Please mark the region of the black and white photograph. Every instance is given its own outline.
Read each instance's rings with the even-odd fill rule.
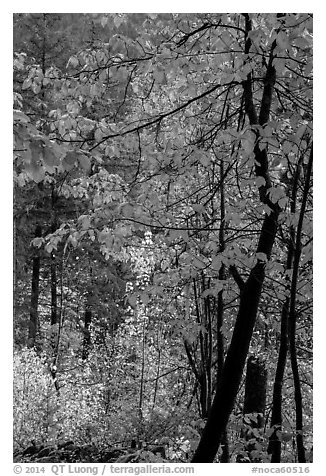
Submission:
[[[103,474],[106,462],[114,468],[144,466],[175,468],[169,472],[196,473],[196,463],[249,463],[246,472],[258,474],[265,467],[307,474],[313,462],[313,97],[313,13],[293,13],[286,13],[13,13],[12,18],[13,52],[13,233],[12,458],[16,474],[23,468],[50,468],[48,474],[78,473]]]

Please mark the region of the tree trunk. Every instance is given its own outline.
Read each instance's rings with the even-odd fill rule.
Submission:
[[[82,355],[82,359],[85,360],[88,358],[91,344],[91,338],[90,329],[92,318],[92,312],[89,304],[87,301],[84,317],[84,331],[83,344]]]
[[[266,403],[267,377],[267,372],[265,362],[258,357],[250,356],[247,363],[244,404],[243,412],[244,416],[244,425],[245,429],[242,432],[242,436],[247,442],[245,445],[243,454],[239,455],[236,462],[261,462],[260,452],[257,447],[260,443],[261,436],[254,430],[263,428],[264,424],[264,418]],[[258,451],[258,455],[254,453]]]
[[[268,449],[268,453],[271,454],[271,463],[277,463],[281,462],[281,441],[276,434],[282,429],[282,395],[283,381],[288,349],[288,324],[289,300],[287,297],[282,307],[281,324],[281,328],[280,345],[276,370],[273,391],[271,426],[274,430],[270,438]]]
[[[57,324],[58,318],[57,320],[58,315],[57,308],[57,275],[56,262],[56,258],[54,253],[51,253],[51,263],[50,267],[51,271],[51,326]]]
[[[264,427],[264,420],[266,404],[267,376],[267,371],[265,362],[258,357],[250,356],[247,362],[247,366],[245,392],[243,411],[244,416],[245,430],[242,434],[247,441],[245,446],[246,458],[246,462],[261,463],[261,452],[260,448],[262,435],[256,431]]]
[[[33,258],[32,269],[31,295],[30,314],[29,326],[28,337],[28,346],[34,348],[38,326],[38,312],[39,290],[40,264],[40,259],[39,250],[34,251],[35,254]],[[41,226],[37,224],[35,231],[35,238],[41,237]]]
[[[198,446],[191,462],[213,462],[233,408],[239,387],[254,327],[265,274],[265,262],[258,259],[245,284],[241,293],[239,309],[231,341],[224,364],[220,381],[218,383],[216,392],[208,419]],[[269,260],[275,239],[279,212],[276,207],[270,214],[265,216],[257,249],[257,253],[264,253]]]
[[[305,463],[306,461],[304,444],[303,439],[303,411],[301,385],[297,358],[296,345],[296,321],[297,317],[296,308],[296,303],[297,285],[298,281],[301,252],[301,239],[304,215],[306,207],[310,185],[310,180],[312,172],[313,152],[312,145],[309,160],[307,167],[302,201],[296,235],[292,278],[291,285],[289,320],[289,343],[291,363],[293,378],[295,396],[296,412],[296,438],[298,458],[298,463]]]
[[[184,344],[189,363],[197,381],[196,390],[199,413],[202,419],[207,419],[212,400],[212,349],[213,345],[212,322],[212,316],[211,303],[209,298],[205,296],[202,307],[196,282],[194,278],[193,282],[194,297],[196,312],[196,321],[201,326],[205,326],[208,332],[204,333],[200,330],[199,335],[199,355],[197,359],[196,345],[192,346],[187,340],[184,340]],[[201,292],[210,287],[208,282],[206,285],[204,276],[202,276],[201,283],[202,287]]]
[[[280,345],[277,365],[274,383],[272,407],[271,428],[274,430],[270,438],[268,449],[268,453],[272,454],[271,463],[281,462],[281,441],[277,434],[282,430],[282,395],[283,381],[286,364],[287,355],[288,351],[289,311],[290,302],[289,297],[286,297],[282,307],[281,320],[281,326]],[[289,190],[289,195],[291,199],[290,206],[290,210],[293,215],[296,213],[297,195],[300,176],[300,172],[302,167],[302,158],[300,158],[292,181],[288,184]],[[295,230],[294,225],[290,226],[286,269],[291,270],[293,266],[295,235]],[[286,183],[288,183],[288,178],[285,177]],[[291,286],[289,281],[289,292]]]
[[[261,418],[257,418],[257,428],[262,428],[264,423],[264,418],[266,402],[267,374],[265,363],[258,357],[250,356],[247,362],[247,366],[245,388],[244,406],[243,411],[244,415],[254,413],[261,414]]]
[[[218,292],[217,301],[217,383],[221,378],[224,362],[224,337],[222,329],[224,318],[224,307],[223,290]],[[221,179],[220,196],[220,217],[221,223],[219,233],[219,243],[221,252],[225,251],[225,204],[224,183],[223,179],[224,175],[224,164],[222,159],[220,162],[220,175]],[[228,463],[230,459],[227,427],[222,435],[221,442],[222,453],[220,459],[221,463]],[[219,280],[224,281],[226,278],[226,268],[224,263],[222,263],[219,272]]]
[[[58,319],[57,313],[58,315],[57,308],[57,270],[56,255],[52,250],[51,255],[51,262],[50,266],[51,274],[51,326],[57,324]],[[52,216],[51,221],[51,232],[54,233],[57,228],[57,216],[56,209],[57,195],[54,187],[52,184],[51,193],[51,212]]]

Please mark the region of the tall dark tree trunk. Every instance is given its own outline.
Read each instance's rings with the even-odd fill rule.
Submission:
[[[87,302],[85,311],[84,316],[84,333],[83,342],[82,355],[82,359],[85,360],[88,358],[91,345],[91,337],[90,328],[92,320],[92,311],[89,302]]]
[[[260,297],[265,276],[265,262],[258,259],[249,276],[244,285],[241,295],[239,309],[232,337],[231,343],[228,350],[220,379],[218,383],[216,392],[208,419],[198,446],[193,458],[192,462],[213,462],[221,441],[222,436],[225,430],[236,399],[256,319]],[[274,210],[270,214],[265,216],[257,249],[257,253],[264,253],[269,260],[275,239],[277,229],[278,211]]]
[[[244,415],[254,413],[260,414],[260,418],[257,419],[257,423],[255,427],[262,428],[264,423],[264,418],[266,403],[267,377],[267,370],[264,361],[258,357],[254,356],[250,356],[247,362],[247,366],[245,386],[244,406],[243,411]]]
[[[32,273],[31,292],[30,315],[28,334],[28,347],[34,347],[35,345],[36,338],[38,326],[38,313],[39,291],[40,269],[40,262],[41,264],[39,250],[34,249],[34,255],[32,265]],[[41,237],[42,230],[40,225],[37,225],[35,231],[35,238]]]
[[[58,320],[57,297],[57,269],[56,254],[52,250],[51,255],[51,262],[50,266],[51,274],[51,326],[57,324]],[[51,222],[52,220],[51,227],[51,232],[54,233],[57,228],[57,218],[56,207],[57,197],[56,192],[54,186],[52,186],[51,193],[51,211],[52,215]]]
[[[56,258],[54,253],[51,253],[51,263],[50,267],[51,271],[51,326],[56,325],[58,320],[57,299],[57,277]]]
[[[57,368],[59,355],[60,341],[60,333],[61,331],[58,318],[57,285],[57,262],[56,253],[52,250],[50,260],[50,272],[51,310],[51,315],[50,319],[51,325],[51,342],[53,355],[52,358],[51,373],[57,393],[59,394],[59,386],[57,378]],[[51,232],[54,233],[57,229],[57,213],[56,208],[57,196],[54,185],[52,185],[51,192]]]
[[[266,403],[267,379],[267,369],[264,361],[258,357],[254,356],[250,356],[247,361],[244,403],[243,411],[244,417],[244,429],[242,432],[242,437],[248,442],[245,444],[244,451],[237,457],[237,462],[261,462],[260,451],[258,450],[260,443],[260,436],[253,430],[263,428]]]

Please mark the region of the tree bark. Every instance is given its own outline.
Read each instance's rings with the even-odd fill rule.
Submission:
[[[247,362],[244,403],[243,411],[244,417],[244,429],[242,432],[242,436],[247,442],[244,447],[244,452],[238,455],[237,462],[243,463],[252,462],[261,462],[260,451],[258,451],[258,455],[253,452],[257,452],[257,444],[259,444],[260,435],[253,430],[263,428],[266,403],[267,377],[267,370],[264,361],[254,355],[248,358]]]
[[[57,275],[56,262],[56,258],[54,253],[51,253],[51,266],[50,264],[51,272],[51,326],[57,324],[57,313],[58,315],[57,308]]]
[[[266,403],[267,369],[266,371],[265,363],[258,357],[252,356],[248,358],[247,365],[245,388],[244,406],[243,411],[244,415],[254,413],[258,413],[264,416]],[[260,428],[263,427],[263,418],[258,419],[256,427]]]
[[[40,265],[41,260],[40,259],[39,251],[35,249],[35,254],[33,258],[32,269],[31,295],[30,314],[29,326],[28,337],[28,347],[34,347],[37,333],[38,325],[38,313],[39,291]],[[41,237],[41,226],[37,224],[35,231],[35,238]]]
[[[56,256],[54,252],[51,252],[51,262],[50,266],[51,276],[51,326],[57,324],[58,319],[57,313],[58,315],[57,308],[57,269]],[[57,228],[57,216],[56,209],[57,195],[54,187],[52,184],[51,193],[51,212],[52,216],[51,221],[51,232],[54,233]]]
[[[82,355],[82,359],[85,360],[88,358],[91,344],[91,338],[90,329],[92,318],[92,311],[88,301],[87,301],[84,316],[84,333],[83,342]]]

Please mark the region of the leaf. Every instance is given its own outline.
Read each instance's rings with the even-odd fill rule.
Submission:
[[[124,17],[120,16],[117,14],[115,14],[114,17],[114,25],[117,27],[115,28],[119,28],[121,24],[125,22],[125,21]]]
[[[169,268],[169,264],[170,265],[168,260],[163,260],[161,263],[161,270],[164,271]]]
[[[53,245],[55,244],[49,243],[45,246],[45,249],[49,254],[55,249],[57,248]]]
[[[44,179],[45,175],[45,171],[43,167],[32,160],[30,164],[25,164],[25,170],[27,174],[34,182],[39,183]]]
[[[35,94],[39,94],[42,88],[42,85],[38,83],[34,83],[32,87],[32,89]]]
[[[281,440],[285,442],[291,441],[292,439],[292,435],[293,437],[292,433],[286,432],[282,432],[281,435]]]
[[[49,166],[51,167],[58,166],[60,162],[58,158],[49,147],[45,147],[43,151],[43,155],[44,163]]]
[[[210,157],[206,155],[201,155],[199,159],[201,164],[204,166],[202,167],[208,167],[210,165],[211,161]]]
[[[89,158],[85,155],[83,154],[79,154],[78,159],[79,164],[81,168],[87,172],[90,170],[91,166],[91,162]]]
[[[285,50],[290,48],[290,44],[288,36],[284,33],[286,32],[280,31],[282,32],[279,32],[276,38],[276,42],[279,47],[281,50]]]
[[[128,301],[130,306],[133,307],[135,307],[137,305],[138,301],[138,295],[136,294],[130,294],[128,297]]]
[[[201,295],[203,299],[204,298],[206,297],[214,294],[212,290],[213,289],[207,289],[203,292],[202,293]]]
[[[104,28],[107,25],[108,21],[108,17],[103,15],[102,16],[100,22],[102,27]]]
[[[279,186],[275,187],[271,187],[268,191],[269,197],[272,203],[276,203],[277,202],[281,199],[284,198],[285,194],[283,187]]]
[[[75,164],[78,159],[77,153],[74,151],[69,151],[65,156],[62,161],[62,164],[65,170],[68,171],[72,170]]]
[[[296,132],[295,135],[294,139],[297,144],[299,144],[302,137],[307,128],[308,127],[304,124],[305,125],[301,125]]]
[[[32,245],[37,247],[40,248],[44,242],[44,238],[40,237],[36,237],[38,238],[34,238],[31,242]]]
[[[75,233],[69,236],[67,241],[75,248],[77,247],[78,243],[77,237]]]
[[[272,436],[275,430],[273,427],[268,429],[267,429],[265,433],[266,437],[268,438]]]
[[[288,197],[284,197],[282,198],[278,201],[278,205],[283,209],[286,208],[286,207],[288,203]]]
[[[15,123],[15,121],[18,122],[25,123],[25,124],[30,122],[30,120],[28,116],[21,111],[19,110],[14,110],[13,113],[13,118]]]
[[[264,177],[260,176],[258,176],[255,180],[256,186],[259,188],[266,185],[266,181]]]
[[[242,146],[244,150],[248,155],[252,153],[254,148],[254,142],[253,142],[249,139],[245,138],[247,139],[242,139],[241,142]]]
[[[101,141],[104,136],[103,131],[102,132],[101,128],[97,128],[94,133],[94,138],[97,142]]]
[[[150,302],[150,298],[148,294],[146,293],[141,293],[140,298],[142,302],[145,306]]]
[[[213,270],[219,270],[222,264],[222,260],[220,256],[215,256],[212,260],[211,266],[215,269]]]
[[[22,87],[23,90],[27,89],[31,86],[32,82],[31,78],[28,78],[24,80]]]
[[[285,155],[289,154],[292,151],[293,147],[293,143],[288,141],[285,141],[282,145],[282,150]]]
[[[194,211],[200,213],[205,211],[205,208],[203,204],[193,204],[192,207]]]
[[[255,254],[257,255],[256,256],[257,260],[264,262],[267,262],[268,260],[267,255],[264,253],[259,252]]]
[[[79,65],[79,61],[77,57],[75,56],[71,56],[68,61],[67,64],[67,68],[70,64],[73,67],[75,67]]]
[[[79,220],[81,222],[81,226],[83,230],[86,230],[90,228],[91,222],[90,217],[86,215],[84,215],[80,217]]]
[[[158,70],[153,73],[153,75],[154,79],[160,84],[162,84],[165,80],[165,74],[163,70],[161,71]]]

